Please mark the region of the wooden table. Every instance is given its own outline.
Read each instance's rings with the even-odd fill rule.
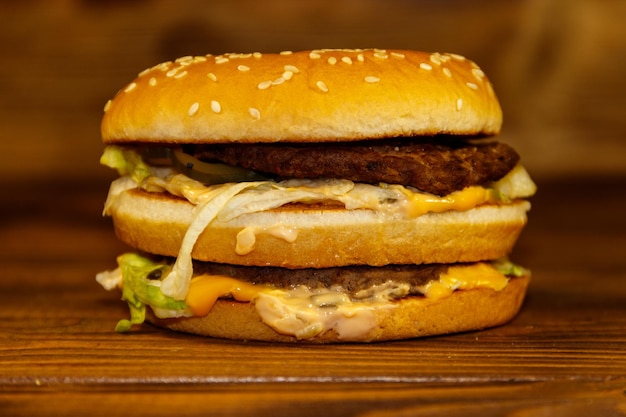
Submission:
[[[95,272],[113,267],[115,256],[125,248],[114,239],[110,221],[99,216],[108,184],[18,184],[3,186],[0,247],[0,416],[67,415],[182,416],[186,415],[399,416],[463,415],[468,416],[615,416],[626,414],[626,180],[539,183],[540,191],[533,201],[530,223],[519,242],[513,259],[533,269],[533,280],[522,313],[507,326],[484,331],[423,339],[365,345],[307,346],[225,341],[176,334],[147,326],[124,336],[112,331],[116,321],[128,313],[118,293],[104,292],[94,280]]]

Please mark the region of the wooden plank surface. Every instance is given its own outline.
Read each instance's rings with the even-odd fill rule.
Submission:
[[[0,183],[3,192],[0,207],[0,416],[65,415],[184,415],[519,416],[626,416],[626,177],[623,106],[625,2],[619,0],[551,2],[356,2],[222,1],[181,3],[164,0],[120,2],[34,0],[27,2],[0,2],[0,50],[7,64],[0,67]],[[113,267],[115,256],[126,249],[115,240],[110,222],[99,217],[111,174],[96,163],[102,149],[98,128],[104,102],[139,71],[158,62],[181,55],[237,51],[369,46],[458,51],[480,62],[493,81],[506,113],[502,139],[518,149],[540,185],[527,226],[512,259],[534,270],[526,303],[518,317],[506,326],[485,331],[389,343],[327,346],[284,345],[216,340],[171,333],[146,326],[126,336],[114,333],[113,326],[128,313],[118,294],[106,292],[94,281],[95,273]]]
[[[115,240],[109,222],[99,216],[107,184],[78,184],[61,188],[45,183],[10,187],[6,191],[15,198],[11,204],[2,204],[0,218],[6,219],[0,231],[0,415],[12,415],[298,415],[419,415],[516,415],[626,415],[626,229],[624,192],[626,181],[540,183],[540,192],[534,199],[530,222],[519,243],[513,259],[533,269],[533,280],[522,313],[506,326],[478,332],[388,343],[325,346],[285,345],[217,340],[173,333],[146,326],[130,334],[120,335],[112,331],[116,321],[127,313],[119,294],[103,291],[93,278],[96,272],[113,266],[113,258],[125,248]],[[581,190],[594,189],[594,198],[581,198]]]

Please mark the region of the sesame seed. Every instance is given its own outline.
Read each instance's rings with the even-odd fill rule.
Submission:
[[[187,74],[187,71],[184,71],[182,72],[175,75],[174,74],[174,78],[179,79],[183,77]]]
[[[252,56],[257,59],[261,58],[262,57],[262,53],[258,52],[254,52],[253,54],[252,52]]]
[[[249,108],[248,110],[250,115],[256,120],[259,120],[261,116],[260,112],[258,109],[254,108]]]
[[[215,74],[213,73],[209,73],[208,72],[207,77],[210,79],[215,82],[217,81],[217,78]]]
[[[351,65],[352,63],[352,59],[350,57],[346,56],[342,57],[341,61],[345,63],[346,64]]]
[[[152,68],[148,68],[146,69],[145,69],[138,74],[138,77],[141,77],[152,71]]]
[[[477,90],[478,88],[479,87],[475,84],[470,82],[467,82],[466,85],[470,88],[474,90]]]
[[[268,81],[263,81],[257,85],[258,89],[263,90],[267,89],[268,88],[272,85],[272,81],[270,80],[266,80]]]
[[[456,102],[456,107],[457,111],[459,111],[461,110],[463,106],[463,102],[462,98],[458,98]]]
[[[378,51],[374,53],[374,57],[382,59],[387,59],[388,57],[388,55],[383,51]]]
[[[289,55],[293,54],[293,51],[292,51],[286,50],[288,51],[282,51],[281,50],[280,55]]]
[[[137,85],[135,82],[131,82],[123,91],[127,93],[135,89]]]
[[[357,60],[360,62],[364,62],[364,55],[361,53],[360,52],[357,56]]]
[[[311,52],[310,54],[309,52],[309,58],[312,59],[317,59],[321,58],[321,55],[319,53],[315,52]]]
[[[335,57],[332,57],[328,58],[328,63],[332,65],[335,65],[337,63],[337,59]]]
[[[439,54],[431,54],[429,58],[432,63],[436,65],[441,65],[442,61]]]
[[[368,83],[376,83],[380,81],[380,78],[375,76],[367,76],[363,79]]]
[[[221,111],[221,106],[219,102],[215,100],[212,100],[211,103],[211,110],[215,113],[220,113]]]
[[[194,63],[198,63],[207,61],[207,58],[203,56],[195,56],[193,60]]]
[[[324,82],[320,80],[321,81],[317,81],[316,84],[317,88],[323,92],[328,92],[329,90],[327,86]]]
[[[442,70],[447,77],[452,77],[452,73],[449,68],[443,68],[443,70]]]
[[[464,56],[457,54],[451,53],[453,54],[449,54],[450,57],[458,61],[465,61],[466,58]]]
[[[279,85],[285,82],[285,78],[283,78],[282,76],[272,81],[272,85]]]
[[[194,58],[191,56],[182,56],[184,57],[180,57],[175,60],[176,63],[183,63],[189,61],[190,61]]]
[[[299,69],[296,66],[292,65],[285,65],[284,68],[285,71],[288,71],[294,73],[299,73]]]
[[[285,80],[290,80],[293,76],[294,73],[291,71],[285,71],[284,73],[283,71],[282,78]]]
[[[395,57],[396,58],[405,58],[405,55],[401,53],[397,52],[391,52],[391,56]]]
[[[152,69],[156,70],[160,70],[164,72],[169,69],[170,65],[171,65],[171,61],[167,61],[157,65],[155,65]]]
[[[429,71],[432,70],[432,66],[426,63],[420,63],[420,67],[421,69]]]
[[[176,67],[176,68],[169,70],[166,74],[167,77],[171,77],[175,75],[177,75],[176,74],[180,68],[181,67]]]
[[[105,104],[104,108],[104,112],[107,112],[110,108],[112,104],[112,100],[108,100]]]
[[[188,113],[189,116],[193,116],[194,115],[198,112],[199,108],[199,104],[198,102],[194,102],[189,108]]]
[[[245,65],[240,65],[236,68],[240,71],[243,72],[249,71],[250,69],[251,68]]]
[[[485,76],[484,72],[480,69],[478,68],[474,68],[471,72],[476,78],[482,81],[482,80]]]
[[[223,57],[216,57],[215,59],[215,63],[218,64],[222,64],[228,62],[229,62],[229,58]]]
[[[150,86],[154,86],[158,83],[157,82],[156,78],[152,77],[149,80],[149,84]]]

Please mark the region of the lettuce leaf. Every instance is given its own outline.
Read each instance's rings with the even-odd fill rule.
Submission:
[[[130,310],[130,320],[126,319],[119,320],[115,330],[119,332],[123,332],[127,331],[135,324],[139,324],[143,323],[145,319],[146,305],[159,309],[172,310],[185,310],[188,308],[185,302],[174,299],[163,294],[160,288],[160,281],[157,279],[150,279],[149,277],[157,278],[165,275],[166,271],[170,269],[169,265],[155,262],[143,256],[133,253],[127,253],[118,257],[117,261],[123,278],[122,291],[122,299],[127,302]]]
[[[508,277],[519,277],[527,275],[530,273],[528,270],[512,262],[507,259],[501,259],[492,262],[492,266],[499,272],[504,275]]]
[[[111,145],[106,147],[100,159],[100,163],[113,169],[117,170],[120,176],[129,175],[137,184],[141,184],[145,179],[152,175],[150,168],[143,160],[140,154],[133,150]]]

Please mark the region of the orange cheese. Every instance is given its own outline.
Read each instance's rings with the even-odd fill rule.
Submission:
[[[185,300],[191,311],[197,316],[206,316],[218,298],[222,297],[231,296],[237,301],[248,302],[252,301],[259,293],[267,288],[263,286],[250,284],[231,277],[216,275],[202,275],[193,278],[190,283],[189,291]]]
[[[450,295],[454,290],[467,290],[477,288],[489,288],[498,291],[502,290],[508,283],[508,279],[488,263],[479,263],[467,266],[453,266],[449,267],[446,273],[441,275],[438,281],[432,281],[421,289],[427,298],[437,299]]]
[[[442,212],[450,210],[463,211],[469,210],[482,204],[497,201],[492,190],[477,186],[472,186],[452,193],[442,197],[430,194],[422,193],[415,193],[407,191],[405,194],[407,197],[407,212],[409,217],[417,217],[429,212]]]

